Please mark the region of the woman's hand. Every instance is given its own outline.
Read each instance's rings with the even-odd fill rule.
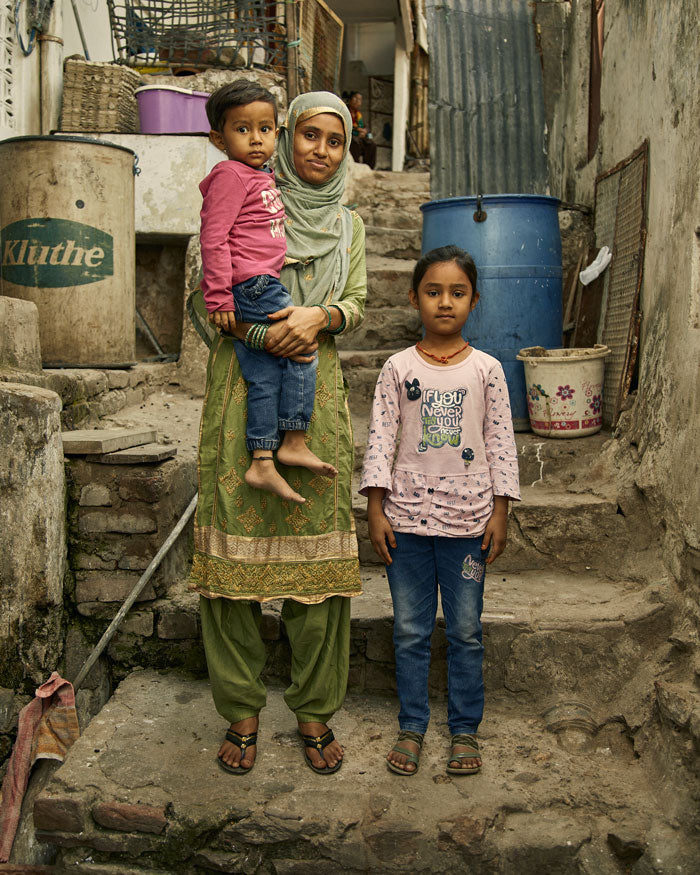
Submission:
[[[268,330],[265,345],[266,351],[274,355],[292,358],[296,356],[309,356],[318,348],[317,337],[320,330],[326,326],[327,319],[323,310],[319,307],[304,307],[290,306],[269,315],[270,319],[275,321]]]
[[[489,556],[486,560],[486,564],[491,564],[502,553],[506,546],[507,536],[508,498],[504,496],[494,496],[494,509],[492,515],[487,524],[482,542],[481,549],[484,551],[491,548]]]

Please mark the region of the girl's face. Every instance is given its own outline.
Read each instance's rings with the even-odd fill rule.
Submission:
[[[429,266],[420,282],[418,290],[410,290],[409,297],[411,305],[419,311],[427,335],[443,336],[460,333],[470,313],[476,305],[479,295],[472,287],[470,280],[460,266],[454,261],[436,263]]]
[[[321,113],[295,125],[293,144],[293,157],[295,169],[302,180],[313,185],[321,185],[328,181],[334,174],[340,165],[344,156],[346,139],[342,121],[337,115],[330,113]]]

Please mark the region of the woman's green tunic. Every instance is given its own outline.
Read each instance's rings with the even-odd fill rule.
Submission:
[[[337,478],[322,477],[302,468],[287,468],[276,462],[281,473],[307,499],[304,505],[285,501],[270,493],[248,487],[243,479],[250,457],[245,445],[247,388],[239,368],[232,341],[219,335],[212,342],[207,371],[207,385],[202,414],[198,465],[199,499],[195,521],[195,550],[189,586],[205,596],[263,601],[288,597],[307,604],[318,603],[333,595],[354,596],[361,592],[351,494],[353,443],[347,393],[333,336],[321,332],[319,339],[317,383],[314,410],[306,440],[312,451],[339,469]],[[342,296],[332,301],[344,313],[347,331],[362,322],[366,292],[365,237],[362,220],[354,213],[349,275]]]

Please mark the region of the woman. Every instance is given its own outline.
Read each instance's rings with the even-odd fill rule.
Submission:
[[[316,400],[307,439],[311,450],[339,470],[334,480],[300,468],[279,468],[294,487],[308,499],[302,507],[247,486],[240,474],[248,465],[245,437],[246,388],[230,340],[209,329],[210,353],[200,435],[199,490],[191,587],[201,593],[202,632],[216,708],[231,724],[217,757],[222,768],[237,775],[249,772],[255,762],[258,715],[267,697],[260,675],[266,658],[259,631],[262,601],[285,598],[282,614],[292,651],[292,680],[284,699],[297,718],[308,765],[323,775],[337,771],[342,762],[342,750],[326,723],[342,703],[346,689],[349,654],[350,597],[361,594],[356,538],[351,507],[352,435],[344,383],[333,335],[356,326],[363,319],[366,290],[364,227],[360,218],[341,206],[352,126],[348,110],[339,98],[325,91],[301,95],[292,102],[278,142],[277,179],[287,213],[287,261],[281,277],[296,304],[269,328],[265,348],[273,354],[303,359],[319,350]],[[236,336],[245,337],[246,323],[236,326]]]
[[[372,138],[372,134],[366,128],[364,118],[361,109],[363,100],[362,95],[359,91],[352,91],[347,98],[347,105],[350,111],[352,122],[352,138],[350,146],[350,151],[355,161],[364,163],[374,170],[376,162],[377,147]]]

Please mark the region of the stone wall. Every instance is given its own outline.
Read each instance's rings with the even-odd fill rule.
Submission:
[[[700,703],[696,687],[700,678],[700,408],[700,203],[698,119],[700,115],[700,70],[697,60],[700,25],[696,4],[675,0],[659,4],[640,0],[610,0],[606,3],[601,95],[601,122],[597,152],[588,162],[587,141],[591,0],[573,0],[566,46],[567,84],[557,103],[549,152],[554,194],[593,205],[595,177],[632,153],[647,137],[649,141],[648,199],[648,230],[641,297],[642,318],[637,397],[622,416],[610,452],[625,487],[640,494],[663,535],[663,554],[677,584],[676,626],[669,645],[670,694],[665,683],[656,687],[657,714],[663,729],[659,762],[670,767],[697,762],[686,732],[689,726],[700,721]],[[680,783],[687,777],[683,771],[674,773]]]
[[[65,568],[65,497],[63,459],[59,417],[61,402],[56,394],[41,388],[6,382],[0,384],[0,485],[0,703],[0,762],[9,752],[19,710],[31,697],[36,686],[48,679],[52,671],[60,668],[64,635],[63,592]]]
[[[195,461],[175,458],[158,464],[130,465],[102,464],[87,456],[67,458],[69,562],[72,574],[66,601],[70,629],[65,650],[68,675],[74,677],[101,635],[183,513],[196,490]],[[186,668],[203,669],[197,614],[190,606],[184,583],[192,556],[191,527],[187,528],[171,549],[121,625],[103,658],[90,674],[78,696],[78,711],[83,720],[94,715],[108,698],[114,684],[135,666],[179,665]]]

